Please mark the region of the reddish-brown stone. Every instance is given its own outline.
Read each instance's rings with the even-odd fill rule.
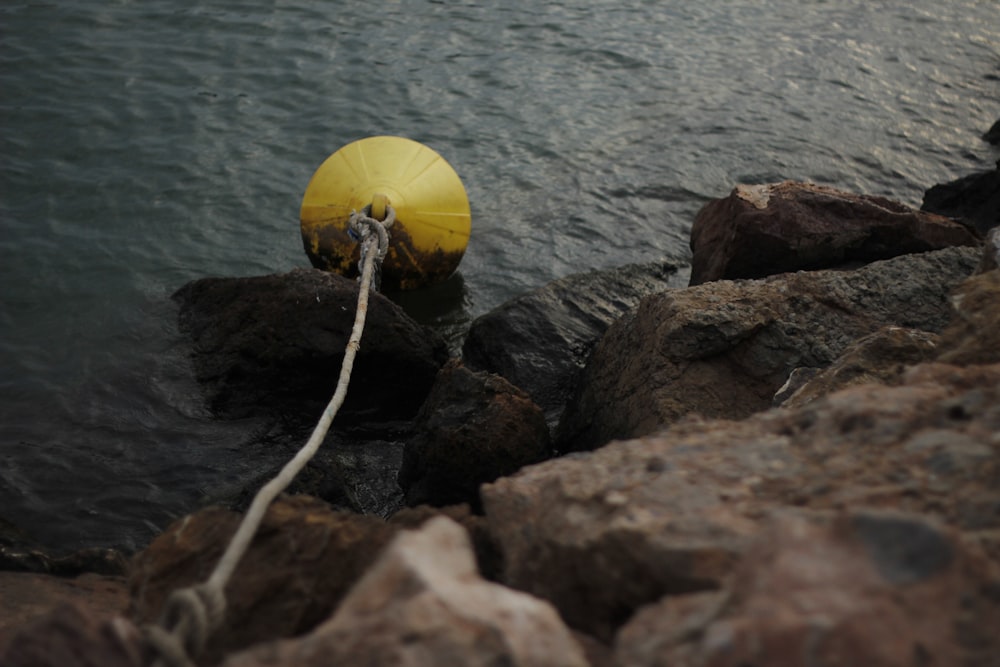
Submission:
[[[977,246],[982,242],[976,232],[943,216],[919,211],[885,198],[850,193],[814,184],[788,181],[763,185],[739,185],[727,197],[709,202],[699,211],[692,228],[690,243],[693,255],[690,285],[723,279],[754,278],[794,271],[836,267],[850,263],[865,263],[909,253],[925,252],[952,246]]]
[[[613,442],[593,452],[550,460],[482,488],[488,522],[504,553],[504,582],[554,602],[570,625],[606,640],[639,607],[662,597],[721,588],[767,516],[790,506],[830,512],[847,508],[884,508],[924,514],[962,530],[994,558],[1000,558],[1000,516],[1000,370],[1000,365],[960,367],[936,363],[917,366],[903,374],[899,386],[862,385],[837,392],[797,409],[773,410],[739,421],[689,419],[642,439]]]
[[[124,578],[87,573],[73,578],[26,572],[0,572],[0,655],[15,634],[43,617],[57,607],[68,604],[76,605],[84,616],[97,619],[107,619],[125,612],[128,606],[128,591]]]
[[[221,658],[226,652],[268,639],[291,636],[308,631],[327,618],[395,532],[379,518],[332,511],[327,504],[307,496],[280,497],[268,511],[246,555],[242,559],[226,589],[227,608],[224,626],[210,637],[203,658],[206,665]],[[240,515],[220,509],[208,508],[175,522],[135,559],[129,578],[133,616],[139,624],[157,620],[167,597],[173,590],[206,581],[239,523]]]
[[[437,667],[441,665],[533,667],[587,667],[583,652],[550,604],[481,579],[476,571],[471,546],[463,528],[447,518],[437,517],[418,531],[405,531],[398,536],[347,597],[331,619],[303,638],[272,643],[229,657],[225,667],[324,667],[328,665],[370,665],[408,667]]]
[[[1000,602],[994,593],[1000,572],[971,544],[963,542],[953,531],[919,516],[888,512],[857,511],[837,514],[832,520],[816,515],[787,513],[776,517],[751,544],[723,591],[664,599],[639,611],[616,637],[616,657],[621,667],[709,667],[826,665],[832,667],[910,667],[914,665],[992,665],[1000,651]]]
[[[938,332],[947,326],[953,314],[948,295],[973,272],[980,256],[978,248],[951,248],[934,252],[908,255],[874,263],[854,271],[800,272],[750,281],[719,281],[680,290],[673,290],[646,297],[635,311],[612,325],[592,353],[574,400],[570,402],[560,424],[557,448],[564,451],[597,448],[613,439],[647,435],[692,413],[711,418],[739,419],[770,407],[775,394],[795,367],[824,367],[834,362],[853,342],[888,325]]]

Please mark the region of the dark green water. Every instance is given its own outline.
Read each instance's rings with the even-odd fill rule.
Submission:
[[[473,236],[449,303],[422,304],[444,326],[459,327],[508,298],[568,273],[663,257],[685,259],[690,222],[706,199],[725,195],[736,183],[799,179],[890,197],[918,207],[925,187],[991,166],[998,154],[978,138],[1000,115],[1000,23],[995,0],[888,2],[777,0],[526,2],[212,2],[75,0],[71,3],[4,3],[0,20],[0,514],[51,546],[141,545],[161,526],[219,486],[244,480],[287,453],[244,452],[242,425],[213,423],[204,413],[188,372],[168,295],[192,278],[281,272],[308,264],[298,233],[298,208],[305,185],[318,165],[340,146],[366,136],[393,133],[423,142],[442,154],[463,177],[473,209]]]

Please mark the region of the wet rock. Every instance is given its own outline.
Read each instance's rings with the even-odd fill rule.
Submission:
[[[467,502],[479,507],[479,486],[500,476],[512,474],[525,465],[541,461],[551,455],[550,436],[541,411],[524,392],[497,375],[472,372],[454,359],[442,369],[416,421],[416,435],[407,443],[399,476],[400,485],[405,491],[408,504],[448,505]]]
[[[812,378],[779,404],[788,407],[795,407],[807,404],[817,398],[847,387],[868,383],[887,384],[897,384],[907,366],[934,359],[938,353],[938,335],[924,331],[890,326],[863,337],[849,346],[839,358]]]
[[[303,638],[268,644],[228,658],[224,667],[351,665],[403,665],[414,667],[446,665],[489,666],[586,667],[584,654],[551,606],[529,596],[482,580],[477,574],[468,539],[462,527],[441,516],[428,522],[420,531],[401,533],[343,602],[333,617]]]
[[[762,277],[791,271],[822,269],[886,259],[903,254],[924,252],[952,246],[978,246],[979,237],[964,226],[941,216],[914,210],[902,204],[884,198],[850,193],[814,184],[787,181],[763,185],[739,185],[725,198],[711,201],[700,210],[693,224],[690,242],[693,255],[690,285],[697,285],[714,280]]]
[[[993,558],[1000,558],[1000,514],[1000,364],[961,367],[936,363],[912,366],[896,386],[862,385],[845,389],[795,409],[767,411],[739,421],[685,419],[654,435],[634,440],[613,442],[598,450],[550,460],[482,487],[486,518],[503,551],[505,583],[553,602],[570,625],[606,641],[638,608],[664,597],[722,589],[766,517],[792,507],[824,512],[866,507],[921,513],[962,530]],[[937,548],[909,531],[914,543],[933,554]],[[917,561],[911,568],[918,572],[931,566]],[[910,550],[900,556],[882,555],[905,562]]]
[[[970,174],[950,182],[936,185],[925,191],[921,210],[957,219],[984,235],[987,231],[1000,225],[1000,161],[993,170]]]
[[[975,276],[962,283],[954,292],[952,300],[956,315],[951,324],[942,334],[940,360],[947,363],[963,365],[976,364],[987,364],[1000,362],[1000,270],[992,270]]]
[[[88,573],[72,578],[25,572],[0,572],[0,657],[14,635],[29,628],[57,608],[64,605],[74,605],[84,617],[96,619],[107,619],[125,612],[128,606],[128,596],[127,587],[123,578]],[[10,662],[0,660],[0,664],[15,664]]]
[[[286,491],[289,495],[308,495],[324,500],[334,509],[387,518],[405,506],[405,498],[397,480],[402,461],[405,439],[384,440],[353,430],[343,433],[334,428],[314,456],[292,482]],[[201,505],[218,505],[239,512],[246,511],[260,487],[275,477],[287,461],[263,470],[251,480],[228,493],[217,493]],[[410,426],[403,432],[387,433],[384,424],[380,429],[382,433],[401,438],[409,438]],[[307,436],[303,435],[301,440],[286,450],[293,453],[303,444]]]
[[[619,667],[835,664],[881,667],[909,667],[913,665],[994,665],[1000,642],[993,629],[1000,624],[1000,601],[997,596],[998,572],[975,548],[962,542],[953,532],[922,517],[898,513],[859,511],[838,514],[831,521],[809,515],[781,514],[753,541],[724,591],[664,599],[639,611],[616,637],[616,656]]]
[[[979,256],[978,248],[953,248],[929,253],[905,255],[851,271],[798,272],[755,281],[718,281],[687,289],[667,291],[645,298],[637,309],[611,326],[593,351],[579,384],[578,395],[570,402],[560,424],[556,447],[562,451],[595,448],[613,439],[646,435],[691,413],[713,418],[739,419],[769,407],[773,397],[795,367],[825,367],[834,361],[852,342],[889,324],[939,333],[950,318],[949,292],[973,271]]]
[[[306,633],[328,617],[395,532],[380,519],[333,511],[323,502],[306,496],[285,496],[278,499],[268,511],[250,547],[236,569],[226,590],[227,606],[225,624],[210,638],[203,657],[205,665],[217,661],[226,653],[264,640]],[[211,573],[237,527],[240,517],[230,511],[208,508],[175,522],[133,561],[129,579],[133,617],[139,624],[157,620],[168,595],[175,589],[203,582]]]
[[[20,527],[0,516],[0,571],[35,572],[70,577],[86,573],[94,573],[106,575],[122,575],[127,565],[127,559],[119,550],[110,548],[87,548],[74,551],[60,550],[51,550],[35,540]]]
[[[991,128],[983,135],[983,139],[989,143],[995,145],[1000,145],[1000,119],[991,126]]]
[[[544,412],[548,424],[554,428],[593,345],[612,322],[634,307],[643,296],[687,285],[689,269],[661,261],[573,275],[552,282],[530,293],[514,298],[475,320],[471,326],[463,347],[463,360],[469,368],[499,374],[528,393]]]
[[[0,648],[0,664],[21,667],[142,667],[148,663],[137,628],[124,618],[100,619],[73,604],[63,604],[25,628],[12,639],[5,652]]]
[[[192,338],[195,374],[204,388],[210,408],[218,417],[237,418],[263,413],[278,413],[284,418],[314,424],[332,396],[355,317],[358,282],[318,270],[297,269],[285,274],[242,278],[207,278],[189,283],[176,292],[181,329]],[[445,342],[430,330],[415,323],[400,308],[379,294],[371,295],[363,340],[355,362],[348,395],[337,422],[409,419],[420,408],[438,370],[447,358]]]

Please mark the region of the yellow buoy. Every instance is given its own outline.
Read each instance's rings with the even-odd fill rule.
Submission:
[[[359,140],[342,147],[321,164],[307,186],[300,211],[301,232],[305,249],[314,267],[347,275],[357,275],[360,245],[348,235],[348,222],[352,210],[360,211],[371,204],[371,217],[383,219],[387,204],[396,211],[396,221],[391,227],[388,253],[382,265],[381,281],[385,289],[411,289],[443,281],[457,269],[468,243],[471,227],[470,208],[465,190],[456,172],[438,153],[419,143],[402,137],[378,136]]]

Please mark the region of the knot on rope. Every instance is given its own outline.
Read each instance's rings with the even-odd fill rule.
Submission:
[[[359,212],[352,210],[349,219],[349,232],[350,236],[361,243],[363,251],[366,239],[373,234],[377,234],[378,244],[378,260],[381,261],[385,256],[388,250],[388,234],[387,229],[392,226],[395,221],[396,215],[394,208],[386,203],[386,218],[381,221],[371,216],[371,205],[369,204]]]
[[[195,664],[190,656],[198,656],[202,651],[211,632],[220,626],[224,618],[226,603],[223,590],[206,582],[192,587],[176,590],[168,597],[158,623],[144,627],[143,633],[148,643],[156,652],[158,660],[156,664],[166,667],[190,667]]]
[[[381,264],[388,251],[389,236],[387,230],[395,221],[395,211],[389,204],[385,205],[385,219],[381,221],[371,215],[372,205],[370,204],[363,208],[361,213],[352,210],[349,219],[349,235],[360,243],[359,271],[363,273],[366,257],[369,251],[371,243],[369,239],[377,243],[377,251],[373,272],[372,289],[377,290],[380,284]]]

